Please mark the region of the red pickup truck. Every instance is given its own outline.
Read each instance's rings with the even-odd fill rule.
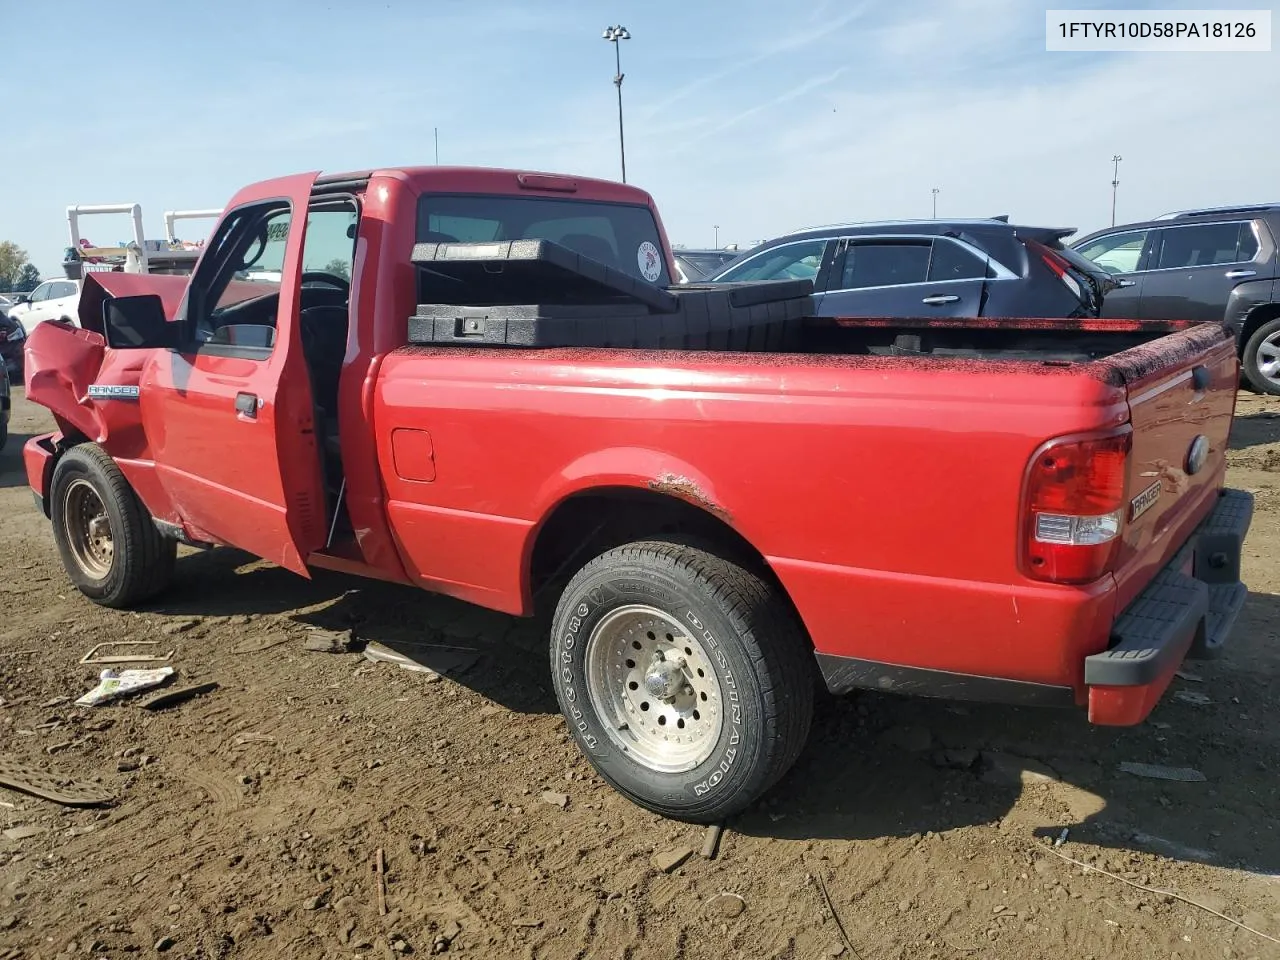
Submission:
[[[142,603],[171,579],[177,543],[235,546],[302,574],[320,567],[421,587],[521,617],[555,603],[548,649],[553,682],[573,737],[601,774],[632,800],[674,818],[711,822],[745,807],[782,776],[804,745],[820,678],[835,693],[858,689],[1085,708],[1095,724],[1137,724],[1149,714],[1184,657],[1218,653],[1246,596],[1239,565],[1253,500],[1222,487],[1238,370],[1231,334],[1219,324],[1102,320],[951,321],[791,317],[781,338],[689,338],[670,314],[634,320],[640,344],[521,347],[491,341],[475,311],[520,313],[495,291],[518,276],[500,261],[522,240],[582,256],[570,287],[592,271],[632,285],[622,309],[673,296],[673,257],[651,197],[628,185],[551,175],[432,167],[286,177],[247,187],[231,199],[191,278],[92,275],[80,301],[82,329],[43,323],[27,342],[27,396],[54,411],[59,430],[25,444],[25,470],[72,581],[88,598],[111,607]],[[463,293],[451,294],[453,245],[476,267]],[[460,325],[434,341],[452,311]]]

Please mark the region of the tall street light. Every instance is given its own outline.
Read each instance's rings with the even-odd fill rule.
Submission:
[[[626,28],[620,25],[606,27],[603,33],[603,39],[613,43],[615,47],[616,72],[614,79],[614,83],[617,89],[619,134],[622,177],[622,181],[626,183],[625,145],[623,123],[622,90],[624,75],[621,70],[620,61],[620,41],[631,39],[630,35]]]
[[[715,232],[715,248],[719,249],[718,234],[720,228],[719,225],[714,225],[713,228]]]
[[[932,200],[932,216],[935,220],[937,217],[937,197],[940,191],[938,187],[931,188]]]
[[[1113,167],[1113,178],[1112,185],[1113,189],[1111,219],[1111,225],[1114,226],[1116,219],[1116,197],[1119,180],[1118,179],[1118,167],[1123,158],[1117,154],[1112,157]]]

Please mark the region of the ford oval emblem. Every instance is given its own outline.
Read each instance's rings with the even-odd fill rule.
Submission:
[[[1192,442],[1186,458],[1186,471],[1188,475],[1195,475],[1203,468],[1207,461],[1210,450],[1210,444],[1207,437],[1199,434]]]

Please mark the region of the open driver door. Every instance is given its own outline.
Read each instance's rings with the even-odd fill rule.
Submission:
[[[241,190],[231,201],[206,246],[173,321],[158,338],[167,341],[144,360],[138,397],[142,424],[155,463],[156,479],[168,494],[187,533],[194,538],[231,545],[307,576],[306,557],[325,543],[325,499],[310,379],[302,347],[299,322],[301,279],[308,204],[316,173],[264,181]],[[108,322],[108,341],[125,339]]]

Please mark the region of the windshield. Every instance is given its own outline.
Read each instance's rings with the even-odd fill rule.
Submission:
[[[656,285],[665,286],[671,282],[654,216],[646,206],[535,197],[476,195],[426,195],[418,203],[417,242],[479,242],[539,239],[560,243],[578,253]]]

